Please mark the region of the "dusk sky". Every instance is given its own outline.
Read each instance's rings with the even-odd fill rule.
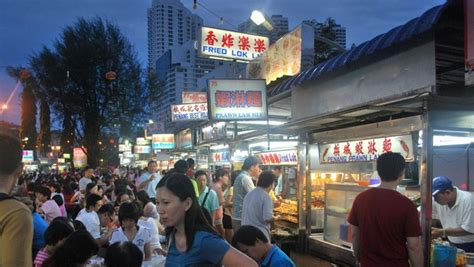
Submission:
[[[36,0],[0,0],[0,104],[5,103],[15,86],[15,80],[6,75],[5,66],[27,65],[29,57],[40,50],[43,45],[50,46],[54,40],[58,38],[64,27],[72,24],[80,17],[90,18],[96,16],[108,19],[119,26],[123,33],[134,46],[144,69],[146,67],[147,51],[147,19],[146,14],[147,8],[151,6],[151,0],[48,0],[44,1]],[[220,19],[200,7],[196,10],[192,10],[193,0],[182,0],[185,6],[202,17],[206,25],[216,26],[234,29],[231,25],[238,25],[249,17],[252,10],[258,9],[270,16],[274,14],[280,14],[289,18],[290,30],[306,19],[315,19],[322,22],[328,17],[334,18],[336,22],[346,27],[348,48],[352,43],[359,44],[406,22],[411,19],[420,15],[430,8],[444,3],[444,0],[295,0],[241,0],[237,1],[219,0],[197,0],[203,5],[214,13],[222,17],[231,24],[218,25]],[[19,94],[22,88],[20,87],[10,103],[9,108],[4,114],[0,114],[0,120],[5,120],[19,124]]]

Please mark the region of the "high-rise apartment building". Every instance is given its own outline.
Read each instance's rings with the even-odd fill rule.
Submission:
[[[174,47],[177,47],[182,45],[190,40],[196,40],[199,34],[199,30],[202,25],[203,21],[199,16],[193,14],[178,0],[153,0],[152,7],[148,8],[147,14],[148,20],[148,67],[154,69],[156,66],[156,62],[165,52]]]
[[[341,46],[341,47],[346,48],[346,28],[338,24],[337,24],[333,27],[335,34],[335,39],[334,41]],[[321,31],[325,23],[318,22],[314,19],[310,20],[306,20],[303,22],[313,26],[315,31],[315,36],[321,35]]]
[[[271,32],[262,25],[257,25],[250,19],[249,19],[242,23],[238,25],[238,31],[241,32],[252,34],[269,37],[270,39],[270,43],[274,43],[276,41],[289,31],[288,24],[288,18],[281,15],[271,15],[271,23],[274,28]]]

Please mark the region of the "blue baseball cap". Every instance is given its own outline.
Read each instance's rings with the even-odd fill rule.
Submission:
[[[434,196],[440,192],[441,192],[445,190],[453,188],[451,180],[448,177],[444,176],[438,176],[433,179],[432,186],[432,196]]]

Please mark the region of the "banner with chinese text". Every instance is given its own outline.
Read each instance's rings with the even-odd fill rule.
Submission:
[[[400,136],[380,138],[376,138],[364,140],[345,142],[330,144],[322,144],[319,146],[320,162],[323,163],[340,163],[349,162],[370,161],[374,161],[382,154],[388,152],[394,152],[399,153],[404,157],[406,161],[413,161],[414,159],[413,151],[414,149],[411,135],[403,135],[405,136]]]
[[[296,165],[298,164],[297,155],[297,151],[295,150],[290,150],[286,151],[282,151],[268,152],[260,153],[256,155],[260,160],[261,165]]]
[[[267,117],[266,89],[264,80],[209,80],[209,96],[210,118],[213,120],[234,120],[259,120],[266,119]]]
[[[207,93],[205,92],[194,92],[184,91],[182,94],[182,103],[185,104],[208,103],[207,102]]]
[[[87,148],[83,148],[77,147],[73,149],[73,163],[75,168],[81,168],[86,166],[87,164],[87,156],[85,152]]]
[[[155,149],[173,149],[175,146],[174,134],[153,134],[152,137],[152,148]]]
[[[151,147],[148,145],[135,145],[134,148],[134,153],[137,154],[150,154],[151,152]]]
[[[216,57],[226,59],[235,59],[245,61],[250,61],[260,56],[269,46],[269,41],[268,37],[247,34],[233,31],[207,27],[201,27],[200,56]]]
[[[189,121],[208,120],[208,107],[207,103],[203,103],[199,104],[189,104],[171,105],[172,120],[173,122],[180,121]]]

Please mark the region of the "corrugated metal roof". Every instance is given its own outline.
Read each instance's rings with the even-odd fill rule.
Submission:
[[[316,79],[321,76],[329,73],[349,63],[353,63],[360,59],[365,58],[386,49],[415,38],[415,37],[432,29],[436,24],[445,7],[448,3],[434,7],[430,9],[420,16],[409,21],[403,25],[394,28],[389,31],[361,44],[354,48],[304,71],[293,77],[281,83],[272,90],[270,96],[274,96],[286,91],[304,82]]]

